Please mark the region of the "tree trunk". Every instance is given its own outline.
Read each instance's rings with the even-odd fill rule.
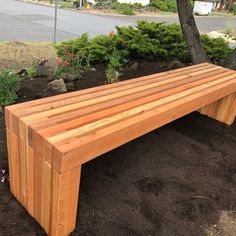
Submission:
[[[218,10],[218,11],[222,11],[223,9],[224,4],[224,0],[221,0],[220,6]]]
[[[228,2],[226,4],[225,10],[229,11],[231,8],[233,4],[234,0],[228,0]]]
[[[229,57],[227,57],[223,63],[224,66],[228,68],[236,70],[236,49],[234,49],[234,50]]]
[[[192,61],[194,64],[198,64],[206,62],[210,62],[202,45],[200,35],[196,25],[196,23],[192,13],[192,8],[189,0],[177,0],[178,11],[179,17],[180,22],[183,33],[185,39],[191,55]]]

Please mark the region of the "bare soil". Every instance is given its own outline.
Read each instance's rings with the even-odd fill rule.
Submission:
[[[236,122],[230,127],[196,113],[192,113],[150,133],[118,148],[88,163],[83,166],[77,222],[76,228],[72,235],[95,236],[129,236],[136,235],[171,236],[236,235]],[[43,230],[15,199],[10,192],[8,182],[0,183],[0,235],[17,236],[46,235]],[[36,79],[23,81],[18,103],[43,97],[53,95],[51,91],[45,90],[49,79],[41,77]],[[139,62],[139,67],[135,70],[126,70],[122,79],[129,79],[137,76],[162,71],[168,69],[160,63]],[[83,80],[76,82],[75,89],[83,89],[104,84],[104,67],[99,65],[96,72],[89,73]],[[0,114],[0,168],[8,169],[4,116]]]

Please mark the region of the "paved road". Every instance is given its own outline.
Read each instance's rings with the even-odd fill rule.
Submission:
[[[14,40],[37,41],[53,41],[53,31],[54,9],[50,7],[40,6],[21,2],[13,0],[0,0],[0,40]],[[178,18],[174,16],[143,17],[133,16],[132,17],[122,16],[117,17],[111,16],[97,16],[75,11],[69,11],[60,9],[58,13],[58,41],[62,41],[78,37],[78,36],[87,31],[92,36],[103,33],[106,34],[115,28],[116,25],[124,26],[129,25],[133,25],[137,19],[146,19],[150,21],[173,23],[178,23]],[[227,27],[228,21],[232,21],[236,22],[236,18],[228,19],[224,17],[197,17],[196,19],[200,31],[204,33],[216,30],[222,30]]]

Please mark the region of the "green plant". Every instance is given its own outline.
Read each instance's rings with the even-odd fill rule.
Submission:
[[[112,5],[112,9],[117,11],[119,13],[125,15],[135,15],[134,9],[138,9],[136,8],[137,6],[137,4],[135,5],[124,3],[113,2]]]
[[[176,0],[151,0],[150,4],[148,5],[151,7],[153,7],[161,11],[170,12],[177,12],[177,7]]]
[[[63,43],[56,46],[58,55],[63,63],[67,63],[68,56],[64,57],[66,52],[79,55],[83,55],[82,62],[73,64],[73,68],[77,64],[81,65],[81,70],[100,63],[107,65],[111,64],[111,57],[115,52],[119,53],[120,60],[124,66],[129,60],[143,59],[146,60],[174,60],[176,59],[182,62],[187,63],[191,62],[190,54],[182,33],[180,26],[175,24],[167,25],[163,23],[159,23],[143,21],[138,21],[136,26],[116,27],[116,33],[112,32],[107,35],[100,35],[90,39],[87,34],[82,35],[80,38]],[[204,35],[203,34],[202,39],[203,45],[209,58],[216,63],[218,63],[223,59],[227,57],[232,50],[226,42],[222,39],[212,39]],[[108,74],[115,74],[110,69]]]
[[[236,5],[233,5],[232,10],[232,12],[235,16],[236,14]]]
[[[91,65],[92,59],[92,55],[89,51],[89,47],[90,43],[87,34],[83,34],[79,39],[66,42],[56,46],[57,50],[57,53],[59,57],[57,61],[58,66],[56,71],[55,74],[57,78],[60,78],[61,74],[64,73],[70,73],[74,75],[77,79],[80,79],[82,73],[92,69]]]
[[[21,80],[19,76],[8,69],[4,69],[4,70],[0,72],[0,106],[6,106],[11,104],[15,102],[17,99],[18,98],[17,93],[20,88],[20,84]]]
[[[30,67],[26,69],[26,73],[27,77],[31,78],[35,77],[38,73],[38,66],[36,62],[33,62],[31,66]]]
[[[182,35],[181,28],[177,25],[166,25],[162,23],[157,23],[153,22],[151,23],[144,21],[138,21],[136,28],[131,26],[127,27],[117,27],[117,44],[121,47],[128,51],[128,58],[136,58],[153,60],[158,58],[167,60],[178,59],[185,62],[190,60],[190,59],[187,47]]]
[[[118,50],[114,49],[114,51],[111,55],[109,59],[109,62],[105,73],[106,75],[107,82],[108,84],[113,83],[115,83],[119,81],[119,77],[121,76],[120,70],[121,71],[124,64],[124,58],[123,60],[122,56]]]
[[[235,35],[236,31],[234,22],[230,20],[229,19],[226,23],[226,28],[225,32],[228,36],[232,36],[231,37]]]
[[[216,38],[214,39],[210,38],[206,35],[202,35],[201,37],[204,48],[210,60],[217,64],[218,63],[219,63],[228,56],[232,53],[233,49],[229,47],[229,45],[221,38]]]

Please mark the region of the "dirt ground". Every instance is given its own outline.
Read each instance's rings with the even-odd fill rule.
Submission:
[[[232,236],[236,234],[236,122],[230,127],[196,113],[193,113],[118,148],[88,163],[83,166],[77,222],[76,228],[72,235],[85,236],[160,236]],[[27,213],[11,194],[9,188],[9,183],[0,183],[0,235],[15,236],[33,236],[46,235],[42,228]],[[48,78],[37,78],[23,81],[19,97],[19,102],[30,100],[54,94],[46,90]],[[167,70],[161,63],[140,63],[136,70],[125,70],[123,80],[146,74]],[[76,83],[75,89],[81,89],[104,84],[104,66],[98,66],[96,72],[91,72],[82,80]],[[4,117],[0,114],[0,167],[7,170],[7,156]]]

